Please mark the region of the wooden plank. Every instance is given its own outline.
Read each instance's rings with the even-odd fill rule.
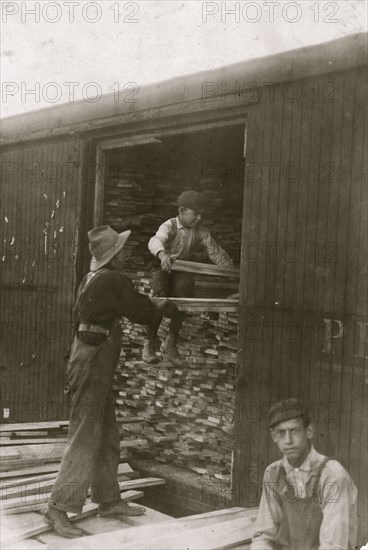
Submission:
[[[148,516],[145,515],[137,517],[124,517],[124,523],[129,523],[137,525],[139,520],[143,525],[134,529],[129,532],[134,534],[125,542],[129,543],[130,538],[134,542],[139,539],[144,540],[162,535],[164,533],[174,534],[186,529],[190,529],[208,526],[233,519],[244,518],[243,521],[250,517],[256,517],[255,510],[247,510],[243,508],[236,507],[217,511],[189,516],[178,519],[174,518],[166,521],[161,521],[155,525],[144,523],[146,517],[151,520],[152,510],[148,508]],[[122,541],[120,535],[124,536],[123,531],[113,533],[107,542],[108,548],[119,548]],[[87,545],[82,548],[103,548],[106,543],[106,536],[95,536],[91,546],[84,538],[83,542]]]
[[[7,460],[1,460],[0,467],[1,474],[3,477],[3,472],[10,471],[14,471],[15,462],[24,469],[38,465],[42,462],[60,462],[66,446],[66,444],[61,444],[57,443],[49,446],[44,444],[38,445],[24,445],[4,448],[1,452],[2,456],[6,452],[15,449],[13,456]],[[128,457],[127,453],[121,450],[120,459],[126,461]],[[19,452],[20,456],[16,456],[15,452]],[[26,451],[23,453],[23,448]]]
[[[96,174],[95,193],[94,216],[94,226],[97,226],[103,223],[104,196],[105,181],[106,167],[106,154],[104,150],[98,145],[96,156]]]
[[[26,504],[26,505],[8,509],[1,512],[4,515],[25,514],[23,513],[36,512],[43,511],[45,507],[45,502],[39,502],[41,503],[30,504]],[[145,495],[140,491],[128,491],[128,496],[123,498],[128,502],[141,498]],[[124,491],[123,495],[127,494]]]
[[[44,438],[36,439],[29,438],[25,439],[12,439],[3,441],[1,438],[0,443],[0,447],[8,446],[25,445],[35,444],[38,445],[44,444],[63,443],[67,443],[67,438]]]
[[[28,468],[24,468],[20,470],[12,470],[8,472],[0,472],[0,479],[7,479],[24,476],[32,475],[36,476],[39,474],[43,474],[47,472],[58,472],[60,467],[60,462],[56,462],[51,464],[45,464],[42,466],[36,466]],[[126,462],[121,463],[123,464],[119,464],[118,474],[125,474],[127,477],[133,474],[135,475],[139,472],[135,472]]]
[[[193,529],[177,535],[171,536],[165,536],[136,543],[132,542],[127,545],[122,545],[120,549],[131,550],[195,550],[199,549],[208,550],[224,550],[240,543],[244,543],[251,542],[254,528],[253,525],[255,518],[246,521],[242,518],[238,519],[232,520],[196,529]]]
[[[17,542],[14,543],[6,546],[6,550],[46,550],[47,546],[46,544],[41,543],[41,542],[34,539],[28,539],[26,540],[22,540],[21,543]]]
[[[98,515],[91,516],[80,519],[76,522],[77,527],[88,533],[88,536],[111,532],[125,528],[129,529],[130,527],[125,521],[125,516],[115,517],[99,517]],[[66,539],[64,539],[53,531],[48,531],[37,536],[37,540],[41,541],[46,544],[52,547],[56,543],[61,544],[66,543]],[[136,500],[137,496],[133,499]]]
[[[165,480],[160,478],[155,478],[152,477],[148,478],[144,478],[136,480],[131,480],[127,481],[119,482],[120,490],[122,491],[132,489],[140,489],[146,487],[150,487],[159,485],[163,485],[165,484]]]
[[[232,545],[250,540],[253,530],[253,525],[256,515],[249,517],[246,510],[236,512],[232,511],[222,516],[225,511],[216,512],[213,517],[209,514],[195,516],[188,518],[175,519],[141,527],[88,537],[70,542],[69,549],[94,549],[107,547],[111,550],[118,549],[124,550],[133,549],[154,549],[197,548],[226,548]],[[55,544],[54,549],[66,548],[63,544]]]
[[[39,514],[29,514],[25,515],[23,512],[22,516],[15,515],[7,516],[7,521],[12,521],[13,528],[7,530],[7,535],[2,537],[2,547],[6,548],[16,542],[45,533],[52,530],[49,525],[47,525]],[[85,523],[86,519],[97,514],[98,505],[93,503],[88,503],[84,508],[82,513],[69,516],[71,522],[78,522],[78,526],[85,528],[90,525]],[[129,491],[121,495],[125,502],[131,502],[143,497],[143,492],[139,491]],[[21,518],[19,529],[15,530],[16,528],[14,522],[18,517]],[[120,523],[115,523],[115,527],[121,525],[121,520],[114,520]],[[3,535],[3,523],[5,518],[2,519],[2,535]],[[105,518],[99,518],[104,522],[108,523]],[[96,522],[98,518],[94,518],[92,522]],[[155,512],[149,509],[147,510],[151,512]],[[30,521],[32,521],[32,525],[30,525]],[[102,530],[109,530],[105,528]]]
[[[249,341],[248,325],[254,326],[253,320],[248,315],[249,310],[254,304],[255,295],[254,276],[254,262],[249,261],[252,243],[258,242],[256,236],[253,236],[253,197],[257,192],[256,170],[261,166],[262,159],[257,156],[260,148],[261,120],[263,116],[263,109],[252,109],[249,114],[249,120],[247,126],[247,144],[243,207],[242,232],[241,276],[240,281],[239,342],[239,353],[238,358],[239,364],[236,375],[235,430],[235,445],[233,474],[234,500],[237,504],[245,500],[243,496],[249,494],[242,488],[247,482],[252,445],[248,445],[252,435],[250,430],[259,423],[249,423],[244,415],[245,406],[252,401],[252,389],[254,382],[252,371],[254,367],[254,363],[257,359],[255,342]]]
[[[1,452],[1,459],[7,461],[13,459],[17,459],[20,457],[20,453],[18,449],[14,448],[10,448],[12,449],[3,449]]]
[[[145,514],[138,516],[124,516],[124,522],[131,527],[137,527],[144,526],[161,523],[161,522],[171,520],[172,516],[167,515],[145,506],[146,510]]]
[[[17,478],[7,482],[5,482],[0,485],[0,489],[1,493],[8,490],[12,488],[16,488],[20,486],[24,486],[31,483],[38,483],[42,482],[56,479],[56,472],[42,475],[23,478]]]
[[[65,443],[54,443],[56,444],[26,445],[19,446],[15,445],[8,449],[2,449],[1,453],[3,463],[0,467],[2,469],[7,469],[7,461],[12,455],[17,456],[17,463],[26,462],[43,462],[41,461],[51,462],[61,458],[66,446]]]
[[[194,308],[218,308],[222,307],[231,308],[238,308],[239,303],[239,299],[230,299],[208,298],[173,298],[175,297],[169,299],[174,302],[178,307],[183,306],[188,306]]]
[[[226,277],[239,278],[241,272],[237,269],[218,266],[214,264],[210,264],[180,260],[175,260],[172,265],[172,271],[181,271],[185,272],[202,274],[218,276]]]
[[[8,515],[1,518],[1,535],[3,541],[3,529],[12,530],[13,534],[19,530],[27,528],[32,528],[36,525],[40,525],[40,514],[32,512],[34,513],[23,514],[23,516],[13,515],[15,516]]]
[[[57,472],[60,466],[60,462],[56,462],[54,463],[48,463],[41,466],[37,465],[19,469],[15,470],[3,471],[0,472],[0,479],[11,478],[18,478],[22,476],[30,475],[35,474],[42,474],[46,472]]]
[[[63,428],[59,428],[61,429],[51,430],[51,434],[50,434],[48,430],[41,430],[43,431],[37,430],[17,430],[13,432],[4,432],[4,435],[11,434],[15,437],[29,437],[46,438],[50,436],[48,435],[54,435],[55,431],[57,433],[66,433],[66,430]],[[0,436],[1,438],[1,433]]]
[[[40,514],[28,514],[22,513],[22,528],[12,533],[7,533],[7,536],[2,539],[2,547],[8,546],[14,543],[37,535],[52,530],[50,526],[47,525]],[[89,503],[84,507],[84,511],[80,514],[74,514],[69,517],[70,521],[74,522],[93,515],[96,515],[98,506],[93,503]],[[28,525],[28,521],[24,526],[24,518],[30,517],[34,518],[32,525]],[[19,517],[17,516],[11,516],[12,521],[14,517]],[[35,516],[39,516],[37,521]],[[4,521],[3,517],[2,521]]]
[[[30,478],[17,479],[4,483],[0,487],[0,492],[2,501],[7,496],[14,498],[31,494],[35,494],[42,490],[43,491],[50,487],[52,487],[57,478],[56,472],[39,476],[34,476]],[[136,479],[140,476],[138,472],[132,472],[122,473],[118,472],[118,481],[128,481],[132,479]]]
[[[4,495],[0,506],[0,510],[5,514],[7,510],[11,510],[14,508],[22,507],[26,505],[38,505],[47,502],[54,482],[48,483],[47,481],[44,486],[41,486],[36,489],[38,494],[27,495],[26,493],[22,492],[23,495],[26,494],[26,496],[16,497],[8,499]],[[120,490],[124,491],[132,489],[137,489],[166,484],[163,479],[150,477],[152,478],[146,478],[134,480],[123,481],[119,482]]]

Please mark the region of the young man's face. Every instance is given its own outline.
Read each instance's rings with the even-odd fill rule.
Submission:
[[[180,207],[179,210],[179,218],[182,224],[185,228],[194,228],[200,223],[202,215],[201,213],[190,209],[185,207]]]
[[[312,425],[305,426],[302,418],[296,418],[279,423],[275,427],[271,429],[271,436],[273,440],[277,445],[280,451],[287,459],[292,466],[297,467],[302,464],[309,452],[314,431]]]

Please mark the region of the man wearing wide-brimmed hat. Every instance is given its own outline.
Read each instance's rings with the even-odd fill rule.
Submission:
[[[120,456],[120,439],[114,411],[113,376],[120,354],[121,342],[120,317],[126,317],[133,322],[145,325],[159,326],[163,312],[171,313],[177,309],[169,300],[153,300],[135,290],[132,283],[121,271],[127,258],[125,246],[131,231],[119,234],[108,226],[99,226],[88,233],[89,245],[92,256],[90,271],[83,279],[78,291],[74,310],[75,322],[75,335],[67,368],[67,376],[71,400],[68,440],[68,445],[63,457],[58,475],[44,516],[46,521],[62,536],[71,538],[83,535],[83,531],[75,527],[68,519],[67,513],[81,513],[88,490],[92,501],[98,503],[99,516],[140,515],[146,510],[142,507],[130,506],[121,499],[117,475]]]
[[[349,550],[356,548],[357,526],[357,490],[350,476],[340,463],[317,452],[312,445],[314,428],[307,410],[298,399],[291,398],[275,403],[270,409],[269,423],[271,436],[284,458],[271,464],[265,471],[262,495],[252,543],[251,550],[269,550],[273,549],[292,550],[334,550],[338,549]]]
[[[190,189],[180,194],[178,198],[178,216],[165,221],[158,229],[156,234],[149,240],[148,247],[155,259],[155,263],[152,273],[152,283],[153,296],[193,297],[194,293],[194,278],[192,274],[177,271],[171,272],[172,263],[175,259],[195,261],[195,253],[201,251],[205,255],[202,261],[209,259],[212,263],[226,267],[233,267],[233,263],[229,255],[225,252],[211,235],[209,231],[201,222],[203,213],[207,210],[206,199],[202,194]],[[183,312],[178,312],[172,317],[168,335],[162,347],[163,354],[173,363],[181,363],[177,347],[177,340],[184,317]],[[156,334],[148,330],[143,349],[143,359],[148,362],[155,361],[155,346]]]

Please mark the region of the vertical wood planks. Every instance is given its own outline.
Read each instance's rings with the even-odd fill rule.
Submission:
[[[78,218],[76,199],[78,191],[78,180],[75,176],[78,167],[79,141],[73,138],[51,140],[35,144],[21,145],[3,150],[2,159],[7,166],[14,166],[13,174],[8,174],[4,179],[1,199],[3,211],[1,215],[5,230],[6,257],[2,263],[1,280],[2,307],[1,320],[12,328],[6,338],[1,361],[3,369],[2,399],[5,408],[10,408],[10,420],[27,421],[48,420],[64,418],[67,414],[63,396],[64,375],[64,356],[70,345],[71,311],[75,281],[73,250],[76,242]],[[5,215],[9,221],[5,224]]]
[[[240,339],[245,345],[239,370],[247,375],[247,386],[237,393],[237,410],[247,411],[252,403],[258,405],[259,418],[251,423],[244,413],[238,431],[242,430],[241,447],[235,449],[234,481],[238,486],[239,503],[251,504],[245,490],[251,477],[260,486],[265,465],[275,459],[276,453],[267,433],[267,403],[288,397],[298,397],[311,406],[312,417],[317,425],[315,443],[318,450],[337,459],[348,469],[360,491],[360,510],[363,518],[367,499],[367,457],[361,450],[367,431],[366,405],[368,379],[365,323],[367,319],[367,188],[362,176],[367,175],[364,149],[366,142],[366,75],[363,67],[338,73],[296,81],[301,91],[301,101],[287,102],[280,89],[276,90],[272,109],[262,102],[254,108],[248,124],[249,142],[247,163],[262,166],[274,162],[279,168],[277,182],[272,186],[263,178],[259,185],[254,184],[245,197],[251,204],[244,203],[243,243],[256,242],[260,251],[263,243],[274,240],[275,255],[257,255],[257,266],[244,261],[242,266],[247,292],[240,322]],[[283,178],[282,166],[299,166],[300,178]],[[293,262],[284,251],[291,243],[297,255]],[[253,323],[259,337],[250,342],[249,326]],[[266,324],[272,327],[273,337],[265,330]],[[365,528],[361,525],[361,537]]]

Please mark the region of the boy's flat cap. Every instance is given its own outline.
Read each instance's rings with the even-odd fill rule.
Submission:
[[[206,199],[201,193],[191,190],[190,191],[186,191],[180,194],[178,198],[178,207],[185,207],[197,212],[204,212],[207,208]]]

